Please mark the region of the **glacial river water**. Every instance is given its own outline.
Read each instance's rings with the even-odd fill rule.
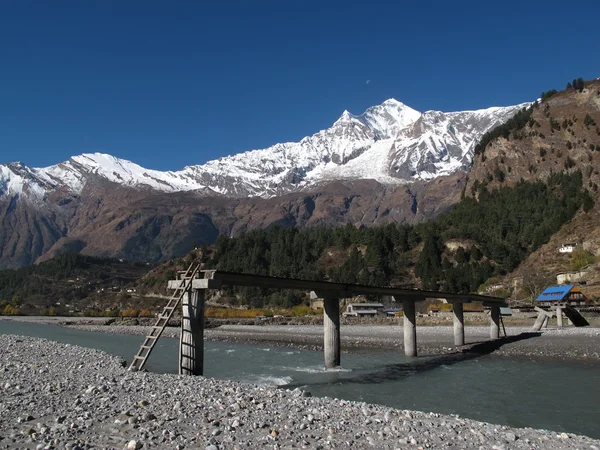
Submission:
[[[317,352],[270,346],[207,342],[205,356],[205,376],[254,383],[294,387],[303,385],[314,395],[383,404],[398,408],[459,415],[482,421],[520,427],[529,427],[571,432],[600,438],[600,366],[596,363],[535,361],[523,358],[512,359],[491,355],[469,358],[440,357],[418,358],[416,362],[407,360],[397,351],[360,351],[342,354],[343,369],[327,373],[323,368],[322,352]],[[129,360],[136,352],[143,338],[139,336],[116,335],[80,331],[56,326],[0,321],[0,334],[18,334],[37,337],[99,349]],[[177,366],[178,339],[161,338],[146,367],[149,371],[174,372]]]

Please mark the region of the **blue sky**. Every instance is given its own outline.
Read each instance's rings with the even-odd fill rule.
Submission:
[[[126,0],[52,1],[0,1],[0,163],[18,160],[33,166],[52,165],[79,153],[100,151],[134,161],[146,167],[167,170],[204,162],[225,155],[299,139],[331,125],[345,109],[357,114],[391,96],[420,111],[435,109],[447,111],[513,104],[536,99],[544,89],[562,88],[575,77],[600,78],[600,4],[585,0],[574,3],[547,1],[343,1],[284,0],[270,1],[130,1]]]

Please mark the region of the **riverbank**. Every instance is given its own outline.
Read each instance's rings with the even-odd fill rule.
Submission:
[[[572,434],[493,425],[453,416],[400,410],[382,406],[333,399],[307,397],[301,390],[290,391],[197,377],[128,372],[120,359],[100,351],[33,338],[4,335],[0,338],[0,448],[205,448],[209,449],[270,447],[275,448],[430,448],[562,449],[573,448],[600,450],[600,441]]]
[[[551,327],[543,330],[533,338],[511,340],[494,349],[494,354],[513,357],[518,356],[570,360],[600,361],[600,328],[592,327],[577,328],[573,327],[557,328]],[[205,329],[205,339],[214,341],[251,344],[268,343],[272,345],[318,350],[322,350],[323,334],[323,325],[233,325],[227,324]],[[341,341],[343,350],[366,349],[372,348],[385,349],[403,349],[403,333],[401,325],[352,324],[342,326]],[[465,326],[466,346],[457,348],[453,344],[453,329],[449,326],[439,325],[437,326],[417,326],[419,355],[436,355],[468,350],[473,344],[489,341],[489,326]],[[123,324],[128,322],[116,321],[104,318],[87,318],[35,317],[19,316],[17,317],[1,317],[0,320],[9,320],[22,322],[58,325],[85,331],[145,336],[151,332],[150,326]],[[530,331],[530,327],[514,326],[506,326],[507,336],[517,336]],[[178,338],[180,333],[180,327],[167,327],[162,336]]]
[[[519,339],[504,343],[493,351],[496,355],[584,360],[600,362],[600,328],[582,328],[567,327],[560,329],[554,328],[545,329],[530,339]],[[240,343],[268,343],[272,345],[318,350],[322,350],[323,336],[323,329],[321,325],[223,325],[205,330],[205,339],[214,341]],[[385,349],[403,348],[403,333],[401,325],[355,325],[342,326],[341,343],[344,350],[376,348]],[[453,327],[439,325],[428,327],[418,327],[418,350],[420,355],[436,355],[456,352],[457,348],[453,344]],[[68,326],[79,330],[144,336],[149,334],[152,329],[148,326],[119,325],[117,321],[109,325],[102,325],[95,323],[80,324],[76,321],[71,321]],[[462,351],[467,350],[474,344],[489,341],[489,326],[466,326],[465,331],[466,346],[457,349]],[[531,332],[529,327],[507,326],[506,330],[509,337]],[[167,327],[163,336],[178,338],[181,330],[177,327]],[[62,323],[57,319],[54,324]]]

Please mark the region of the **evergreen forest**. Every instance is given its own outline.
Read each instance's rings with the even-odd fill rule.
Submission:
[[[417,287],[461,293],[473,292],[490,277],[508,273],[516,268],[527,256],[549,240],[560,227],[571,219],[582,205],[589,206],[592,201],[587,191],[582,186],[582,173],[575,172],[568,174],[553,174],[544,182],[521,182],[513,187],[503,187],[489,191],[484,184],[475,184],[473,197],[465,197],[449,211],[435,220],[417,225],[399,224],[359,229],[350,224],[343,227],[301,230],[276,226],[266,230],[251,231],[234,238],[221,236],[213,246],[205,246],[202,250],[202,259],[206,267],[229,271],[313,280],[317,279],[348,283]],[[243,302],[259,308],[267,304],[288,307],[301,302],[300,294],[292,292],[272,292],[249,288],[236,288],[233,292]],[[449,250],[445,244],[448,240],[457,240],[464,243],[455,250]]]

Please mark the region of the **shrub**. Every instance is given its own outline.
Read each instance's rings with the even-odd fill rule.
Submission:
[[[547,100],[553,96],[558,93],[558,91],[554,89],[551,89],[551,90],[544,92],[542,92],[541,97],[542,101],[546,101]]]
[[[2,315],[9,316],[13,316],[20,315],[20,309],[9,304],[7,304],[2,311]]]
[[[596,123],[592,117],[588,114],[587,113],[584,119],[584,123],[586,127],[592,126],[596,125]]]
[[[575,166],[575,162],[568,156],[567,157],[564,164],[565,169],[569,169]]]
[[[436,310],[440,311],[449,312],[453,310],[453,304],[451,303],[433,303],[428,306],[427,311],[427,312],[431,312],[432,310]]]
[[[579,270],[588,265],[594,263],[595,259],[594,255],[587,251],[582,248],[578,248],[571,254],[571,266],[573,270]]]
[[[496,180],[502,183],[505,179],[505,175],[503,171],[498,167],[497,166],[494,172],[494,176]]]
[[[291,307],[292,315],[299,317],[307,315],[311,315],[316,314],[314,310],[307,306],[302,305]]]
[[[138,317],[140,312],[139,310],[131,308],[129,308],[122,311],[121,312],[121,317]]]
[[[42,309],[40,312],[41,315],[46,316],[56,316],[57,313],[56,308],[52,307],[51,307],[47,309]]]
[[[572,83],[572,86],[576,89],[581,92],[584,88],[584,83],[585,85],[583,78],[579,77],[581,78],[574,79]]]

